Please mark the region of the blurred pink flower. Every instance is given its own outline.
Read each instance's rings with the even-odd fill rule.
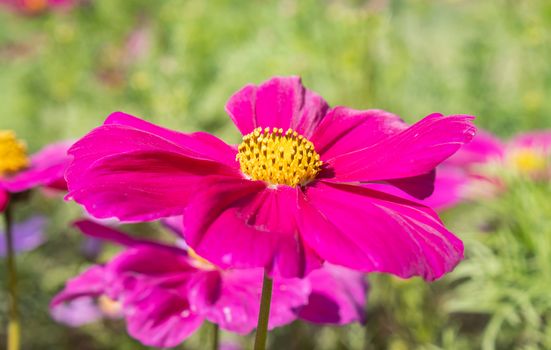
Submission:
[[[8,203],[10,193],[16,193],[25,191],[36,187],[43,186],[59,190],[66,190],[67,186],[64,177],[64,173],[71,159],[67,152],[72,143],[71,141],[66,141],[50,144],[27,159],[22,143],[16,139],[12,132],[4,131],[0,131],[0,211],[3,211]]]
[[[90,221],[81,221],[76,224],[84,233],[97,238],[106,239],[124,245],[126,249],[104,265],[95,265],[67,283],[66,288],[54,298],[51,305],[54,317],[59,314],[58,308],[84,298],[96,298],[99,302],[99,309],[104,310],[105,299],[110,301],[111,310],[115,304],[126,321],[129,334],[149,346],[169,347],[178,345],[189,336],[206,320],[218,324],[222,329],[243,334],[252,331],[256,325],[262,284],[262,269],[222,271],[200,258],[191,256],[183,249],[150,241],[136,239],[115,230]],[[294,309],[306,303],[310,290],[307,282],[296,279],[275,281],[274,286],[270,328],[286,324],[297,318]],[[72,315],[68,322],[57,316],[58,321],[71,325]],[[96,320],[91,316],[90,321]]]
[[[506,165],[511,167],[521,174],[529,176],[535,179],[551,179],[551,130],[543,130],[525,133],[522,133],[513,138],[508,144],[505,159]]]
[[[360,186],[360,183],[386,182],[418,197],[427,197],[432,191],[434,168],[472,138],[475,132],[471,116],[433,114],[409,127],[396,116],[381,110],[358,111],[343,107],[329,108],[320,96],[304,88],[298,77],[276,77],[258,86],[248,85],[231,97],[225,109],[244,136],[239,147],[231,146],[207,133],[186,134],[168,130],[123,113],[113,113],[104,123],[76,143],[69,152],[75,157],[66,175],[70,191],[68,197],[85,206],[90,213],[99,218],[115,217],[128,221],[143,221],[184,214],[185,241],[202,256],[223,268],[265,268],[269,272],[289,277],[303,276],[326,261],[366,272],[387,272],[403,277],[418,275],[433,281],[452,269],[463,257],[463,246],[460,240],[447,230],[432,209],[413,202]]]
[[[49,9],[67,9],[72,7],[77,4],[81,0],[0,0],[0,5],[6,5],[18,11],[29,14],[34,14],[42,12]]]
[[[126,318],[129,334],[147,345],[167,347],[179,344],[195,331],[205,319],[217,324],[223,329],[243,334],[252,331],[256,325],[262,282],[263,269],[229,270],[223,271],[191,252],[175,247],[151,241],[134,238],[116,230],[85,219],[75,224],[89,237],[109,240],[127,248],[104,265],[95,265],[67,283],[66,288],[54,298],[51,305],[53,319],[71,326],[77,326],[98,320],[97,311]],[[316,323],[341,324],[364,320],[364,312],[367,286],[363,274],[338,267],[328,266],[313,272],[306,280],[276,278],[274,285],[270,317],[270,328],[287,324],[299,317]],[[88,307],[90,299],[95,300],[95,311]],[[78,312],[83,309],[89,310],[76,317],[70,311]]]

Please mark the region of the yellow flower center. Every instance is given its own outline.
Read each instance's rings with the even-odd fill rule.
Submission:
[[[17,172],[29,166],[29,160],[26,151],[27,151],[25,143],[17,139],[15,133],[11,131],[4,131],[0,130],[0,176]]]
[[[546,160],[545,155],[537,150],[525,148],[517,150],[512,154],[511,159],[514,167],[518,170],[523,173],[532,173],[544,170],[546,167]]]
[[[240,163],[241,171],[251,179],[264,181],[272,185],[287,185],[292,186],[303,185],[314,179],[321,170],[322,162],[319,155],[315,150],[313,143],[292,129],[288,129],[285,134],[281,128],[256,128],[254,131],[244,136],[243,140],[238,149],[237,159]]]
[[[122,310],[122,306],[121,303],[117,301],[110,298],[104,294],[102,294],[98,299],[98,305],[100,310],[105,314],[111,317],[114,317],[119,316]]]

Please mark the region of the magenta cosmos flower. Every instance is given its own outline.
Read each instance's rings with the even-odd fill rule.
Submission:
[[[73,142],[66,141],[50,144],[32,156],[28,157],[25,144],[16,138],[14,133],[10,131],[0,131],[0,212],[4,210],[9,200],[9,194],[21,192],[40,186],[63,190],[67,188],[64,178],[64,173],[71,159],[67,154],[67,151]]]
[[[147,345],[166,347],[178,345],[195,331],[205,319],[217,324],[223,329],[243,334],[252,331],[256,325],[262,284],[262,269],[223,271],[193,253],[189,254],[186,250],[151,241],[135,239],[121,232],[90,221],[81,221],[76,224],[85,234],[97,238],[110,240],[127,248],[106,264],[92,266],[79,276],[69,281],[66,288],[52,300],[52,315],[56,320],[74,326],[97,320],[99,312],[109,317],[120,316],[125,318],[130,335]],[[270,321],[271,328],[296,320],[299,310],[304,318],[315,322],[341,324],[362,320],[366,288],[364,279],[360,274],[331,267],[316,271],[313,280],[279,279],[275,280]],[[316,304],[306,305],[314,297]],[[312,281],[317,285],[311,289]]]
[[[243,135],[242,144],[234,147],[207,133],[186,134],[168,130],[123,113],[113,113],[104,123],[77,142],[69,152],[75,157],[66,175],[70,192],[68,196],[84,206],[93,215],[100,218],[113,217],[128,221],[142,221],[184,214],[185,240],[200,255],[222,268],[265,268],[268,272],[290,277],[304,275],[325,261],[363,271],[392,273],[402,277],[419,275],[428,280],[436,279],[452,269],[463,256],[462,242],[446,229],[436,214],[429,208],[407,200],[363,187],[362,183],[383,182],[400,188],[417,197],[425,197],[431,194],[435,167],[473,137],[475,130],[470,116],[432,114],[409,127],[395,115],[379,110],[355,110],[344,107],[330,108],[320,96],[304,88],[298,77],[276,77],[258,86],[248,85],[232,96],[226,106],[226,111]]]

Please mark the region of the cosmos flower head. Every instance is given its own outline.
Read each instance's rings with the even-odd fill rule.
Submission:
[[[513,138],[508,145],[505,158],[506,166],[510,167],[519,174],[531,177],[535,179],[544,179],[549,180],[551,177],[551,131],[547,130],[541,130],[541,131],[522,133]]]
[[[120,231],[85,219],[75,224],[88,236],[111,241],[125,247],[123,251],[103,265],[93,265],[81,274],[68,282],[66,287],[52,300],[51,311],[53,319],[71,326],[76,326],[95,321],[102,317],[122,317],[126,322],[129,334],[149,346],[170,347],[179,344],[192,334],[206,320],[218,324],[222,329],[242,334],[250,333],[256,325],[263,275],[262,269],[236,270],[222,270],[197,255],[193,251],[157,242],[133,238]],[[366,283],[362,274],[336,267],[329,266],[316,271],[311,280],[287,279],[277,279],[274,283],[274,295],[270,317],[270,328],[286,324],[300,317],[316,323],[343,324],[363,320],[366,291]]]
[[[74,158],[66,176],[69,188],[68,197],[83,205],[93,215],[100,218],[116,217],[124,221],[145,221],[184,214],[184,239],[198,254],[222,268],[263,268],[270,273],[288,277],[303,276],[326,262],[366,272],[388,272],[404,278],[418,275],[433,281],[452,269],[463,258],[462,242],[446,229],[433,210],[417,203],[363,186],[372,183],[386,183],[401,189],[417,198],[425,198],[432,193],[435,167],[471,140],[475,132],[471,116],[431,114],[410,127],[395,115],[381,110],[356,110],[345,107],[330,108],[319,95],[305,88],[298,77],[275,77],[259,85],[247,85],[231,97],[226,106],[226,111],[243,136],[242,143],[233,147],[212,135],[200,132],[188,134],[166,129],[120,112],[111,114],[103,125],[93,130],[74,145],[69,152]]]
[[[0,211],[4,210],[9,201],[10,194],[22,192],[41,186],[59,190],[66,190],[66,183],[64,179],[64,173],[70,161],[67,151],[73,142],[69,141],[64,141],[51,144],[34,154],[28,157],[26,144],[17,138],[13,131],[0,131]]]

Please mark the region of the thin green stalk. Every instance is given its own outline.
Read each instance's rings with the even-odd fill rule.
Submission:
[[[9,203],[4,212],[5,228],[5,235],[7,251],[7,263],[8,281],[7,285],[8,297],[8,322],[7,333],[8,337],[7,342],[7,350],[20,350],[20,328],[17,291],[17,275],[14,249],[13,244],[12,219],[10,204]]]
[[[219,333],[219,328],[218,324],[212,324],[212,349],[214,350],[218,350],[219,346],[219,337],[220,331]]]
[[[268,325],[272,292],[273,280],[264,272],[263,284],[261,298],[260,310],[258,319],[258,323],[256,332],[254,350],[265,350],[267,337]]]

